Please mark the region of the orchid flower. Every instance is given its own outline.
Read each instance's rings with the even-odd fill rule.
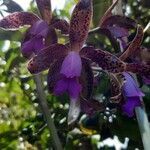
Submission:
[[[84,81],[83,81],[85,76],[88,77],[88,82],[92,83],[93,78],[91,69],[86,59],[80,57],[80,51],[87,37],[91,20],[93,11],[92,8],[92,1],[90,0],[80,0],[74,9],[71,17],[69,35],[70,43],[66,45],[59,44],[55,44],[45,49],[44,49],[31,59],[28,65],[28,68],[31,73],[37,73],[46,69],[50,67],[50,69],[48,75],[48,84],[49,90],[55,94],[55,95],[59,95],[65,92],[69,94],[71,100],[70,105],[70,113],[74,113],[75,114],[74,118],[70,118],[70,120],[68,116],[68,120],[74,121],[78,115],[80,111],[80,107],[79,96],[81,92],[82,91],[86,89],[88,88],[86,87],[84,88],[81,84],[81,82],[86,82]],[[91,91],[93,90],[91,89],[87,89]]]
[[[51,44],[57,43],[57,38],[56,34],[55,29],[59,29],[63,32],[61,33],[68,33],[69,26],[67,22],[64,20],[52,18],[51,5],[50,0],[36,0],[37,5],[39,9],[42,19],[33,13],[27,12],[16,12],[9,15],[0,21],[0,27],[9,30],[17,30],[21,27],[25,26],[29,26],[30,28],[28,29],[24,39],[21,45],[21,51],[24,57],[29,58],[34,54],[36,54],[42,49],[47,46]]]

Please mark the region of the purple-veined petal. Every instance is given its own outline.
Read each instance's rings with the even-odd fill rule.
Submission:
[[[61,33],[64,34],[68,34],[69,32],[69,24],[66,20],[60,19],[53,19],[51,23],[51,27],[52,27],[56,29],[61,30]]]
[[[33,35],[38,35],[44,37],[46,37],[48,32],[49,27],[47,23],[45,22],[46,21],[40,20],[35,23],[33,25],[30,29],[30,34]]]
[[[54,44],[50,46],[43,49],[39,52],[38,53],[38,54],[31,59],[28,64],[28,70],[33,74],[38,73],[47,69],[51,66],[51,64],[55,62],[55,61],[65,57],[68,53],[68,51],[67,47],[61,44]]]
[[[129,117],[133,117],[134,115],[134,111],[136,107],[141,106],[141,102],[139,97],[129,97],[131,98],[127,98],[125,102],[122,106],[122,109],[123,113]]]
[[[64,75],[68,78],[79,77],[81,73],[82,65],[81,58],[79,54],[79,53],[72,51],[65,57],[65,58],[62,64],[62,67],[60,73]]]
[[[16,30],[21,27],[26,25],[30,25],[31,26],[40,19],[39,18],[37,15],[36,15],[32,13],[26,12],[17,12],[13,13],[9,15],[6,17],[5,17],[1,20],[0,21],[0,27],[8,30]]]
[[[96,50],[92,47],[85,47],[80,51],[80,55],[91,60],[96,63],[105,70],[109,71],[113,73],[119,73],[125,71],[126,64],[119,59],[114,55],[106,51],[105,51],[98,49]]]
[[[143,28],[140,26],[138,26],[137,31],[137,33],[135,37],[125,52],[119,57],[121,60],[125,60],[127,57],[131,56],[131,54],[135,53],[135,52],[138,48],[138,46],[139,48],[142,42],[144,33],[143,32]]]
[[[71,99],[70,102],[69,110],[68,115],[68,125],[73,125],[71,124],[75,123],[76,119],[77,120],[81,110],[80,105],[80,100],[79,99],[73,100],[75,99]]]
[[[51,4],[51,0],[36,0],[37,5],[43,20],[47,22],[49,24],[50,24],[52,17]]]
[[[81,91],[82,87],[77,78],[69,78],[68,81],[68,92],[71,99],[75,100],[79,98],[79,95]]]
[[[80,50],[84,43],[88,35],[88,32],[91,20],[93,10],[92,9],[92,0],[80,0],[76,6],[75,7],[71,17],[70,25],[70,29],[69,36],[71,45],[71,49],[75,51],[80,51]]]
[[[144,96],[144,95],[137,85],[136,82],[132,76],[128,73],[124,72],[123,74],[126,80],[123,86],[123,92],[125,97],[140,97]]]

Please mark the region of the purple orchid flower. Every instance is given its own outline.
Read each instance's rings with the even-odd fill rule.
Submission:
[[[55,29],[58,29],[62,31],[62,33],[67,34],[69,30],[69,24],[64,20],[52,18],[51,5],[51,4],[50,0],[36,0],[37,5],[39,9],[42,19],[41,19],[36,15],[32,13],[26,12],[17,12],[13,13],[1,20],[0,21],[0,27],[1,27],[8,30],[18,30],[18,28],[19,28],[27,25],[31,27],[28,29],[24,39],[22,42],[21,46],[21,50],[24,57],[29,58],[34,54],[35,55],[36,54],[45,47],[46,47],[51,44],[57,43],[57,38],[56,34]]]
[[[103,22],[100,23],[101,29],[104,33],[108,33],[106,35],[109,37],[112,42],[114,41],[113,38],[117,39],[119,41],[120,47],[122,54],[119,58],[124,61],[129,57],[132,61],[134,63],[138,63],[140,64],[141,62],[146,65],[149,66],[149,52],[148,52],[149,50],[145,48],[142,48],[141,45],[143,38],[143,28],[139,25],[133,20],[127,17],[123,16],[116,15],[112,16],[113,15],[109,14],[112,9],[108,9],[110,10],[106,12],[103,18],[102,17]],[[127,39],[129,35],[129,30],[136,28],[137,28],[137,32],[136,35],[133,40],[129,43]],[[145,84],[149,84],[149,75],[142,75],[142,72],[141,75],[142,79],[143,77],[143,81]],[[117,3],[117,0],[116,1],[116,2],[112,4],[112,5],[110,8],[114,8],[112,6],[113,6]],[[147,54],[147,55],[144,54],[148,53]],[[138,62],[137,60],[138,58]]]
[[[143,38],[143,28],[139,25],[133,20],[127,17],[123,16],[116,15],[112,16],[111,12],[114,7],[118,2],[118,0],[116,0],[110,7],[106,12],[102,18],[100,22],[100,32],[98,33],[105,34],[109,38],[112,43],[114,43],[114,38],[118,40],[120,45],[121,52],[123,52],[121,56],[119,58],[124,61],[129,57],[133,62],[134,63],[141,63],[145,64],[149,66],[149,50],[146,48],[141,47],[141,45]],[[129,35],[129,30],[136,28],[137,28],[137,31],[136,35],[129,45],[129,41],[127,39]],[[149,75],[146,76],[141,74],[144,83],[146,84],[150,84],[149,78],[150,79]],[[138,58],[138,62],[137,60]]]
[[[134,29],[136,26],[136,22],[133,20],[127,17],[118,15],[112,15],[112,11],[118,2],[120,0],[115,0],[109,8],[105,13],[101,19],[99,23],[99,33],[102,34],[106,35],[110,40],[113,46],[114,44],[115,46],[116,40],[116,39],[122,41],[124,41],[124,37],[128,37],[129,35],[129,29]]]
[[[85,0],[80,0],[76,6],[71,17],[69,35],[70,43],[67,45],[55,44],[45,49],[38,53],[38,55],[34,57],[33,58],[29,63],[28,68],[29,69],[31,73],[36,73],[45,69],[51,65],[53,61],[55,65],[51,67],[49,71],[48,78],[48,82],[49,90],[53,92],[55,95],[59,95],[64,93],[64,91],[68,93],[71,100],[70,105],[70,109],[68,117],[68,119],[72,119],[68,122],[72,123],[75,119],[76,120],[78,115],[75,115],[75,113],[79,114],[80,109],[79,108],[75,109],[75,108],[80,106],[76,104],[79,103],[79,96],[81,92],[82,88],[80,77],[81,76],[84,65],[83,61],[82,61],[80,53],[79,53],[88,35],[88,32],[92,15],[92,2],[91,0],[83,1]],[[43,63],[44,59],[46,59],[45,63],[39,65],[39,62],[41,62],[41,58]],[[73,108],[79,112],[74,112]],[[52,73],[53,67],[55,67],[54,71]],[[50,50],[55,49],[54,52]],[[43,69],[43,65],[45,66]],[[43,55],[44,57],[41,56]]]
[[[140,98],[144,96],[144,95],[140,89],[139,89],[132,76],[128,73],[123,73],[123,74],[125,77],[126,81],[123,86],[123,94],[125,99],[125,103],[122,105],[122,109],[125,115],[127,115],[129,117],[133,117],[134,115],[134,111],[136,107],[141,106],[141,103]]]

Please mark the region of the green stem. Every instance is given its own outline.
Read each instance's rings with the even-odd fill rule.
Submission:
[[[143,144],[144,148],[144,150],[149,150],[150,148],[150,126],[149,124],[147,115],[145,110],[144,107],[136,107],[135,110],[138,123],[138,124],[140,131]]]
[[[139,128],[140,131],[143,144],[144,150],[149,150],[150,148],[150,140],[149,142],[150,138],[150,127],[147,114],[145,110],[144,102],[142,98],[140,99],[143,105],[144,106],[138,107],[136,107],[135,110],[137,120]],[[134,78],[137,84],[138,86],[139,84],[136,76],[135,74]]]
[[[56,127],[55,127],[53,119],[51,117],[51,113],[48,107],[45,94],[43,88],[43,86],[40,74],[36,75],[35,74],[34,78],[36,85],[36,87],[38,95],[39,104],[41,108],[41,110],[43,114],[47,124],[48,128],[50,132],[51,138],[52,136],[53,144],[56,150],[61,150],[63,149],[59,138],[57,132]]]

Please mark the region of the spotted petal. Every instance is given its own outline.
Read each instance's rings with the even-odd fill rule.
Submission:
[[[119,59],[114,55],[106,51],[105,51],[98,49],[96,50],[92,47],[86,47],[82,48],[82,49],[80,53],[82,56],[91,60],[94,62],[95,62],[101,67],[105,70],[109,71],[113,73],[117,73],[122,72],[125,70],[126,64]]]
[[[53,19],[51,23],[51,27],[55,28],[59,30],[61,30],[62,34],[68,34],[69,32],[69,25],[67,21],[62,19]]]
[[[92,0],[80,0],[76,6],[72,14],[70,25],[70,29],[69,36],[72,50],[79,51],[83,45],[83,44],[85,41],[88,35],[88,32],[89,28],[92,15]]]
[[[144,33],[143,32],[143,28],[140,26],[138,26],[137,31],[137,33],[135,37],[131,43],[130,44],[126,51],[119,57],[121,60],[125,60],[127,57],[131,56],[131,54],[135,53],[136,50],[138,50],[138,46],[139,48],[142,42]]]
[[[126,69],[125,70],[129,72],[137,73],[144,76],[148,78],[150,78],[150,65],[146,65],[139,63],[129,63],[131,64],[126,64]]]
[[[36,0],[37,5],[43,20],[47,22],[49,24],[50,24],[52,17],[51,4],[51,0]]]
[[[30,26],[34,24],[35,22],[39,20],[39,17],[36,15],[32,13],[26,12],[16,12],[14,13],[13,13],[9,15],[6,17],[5,17],[1,20],[0,21],[0,27],[8,30],[16,30],[21,27],[26,25],[30,25]]]
[[[120,73],[120,75],[116,75],[111,73],[109,74],[110,78],[110,83],[111,87],[110,85],[111,89],[111,98],[110,99],[112,103],[119,103],[122,99],[122,90],[121,90],[123,85],[124,79]]]
[[[80,81],[82,85],[82,94],[81,92],[82,97],[87,98],[85,99],[90,99],[92,95],[93,89],[93,81],[94,79],[92,70],[90,65],[89,60],[88,60],[84,58],[82,58],[82,67],[83,65],[81,74],[80,79]]]
[[[51,64],[55,62],[57,60],[63,58],[67,55],[68,51],[67,47],[61,44],[54,44],[50,46],[43,49],[35,56],[29,61],[28,65],[28,69],[31,73],[36,74],[34,73],[38,73],[47,69],[51,66]]]

